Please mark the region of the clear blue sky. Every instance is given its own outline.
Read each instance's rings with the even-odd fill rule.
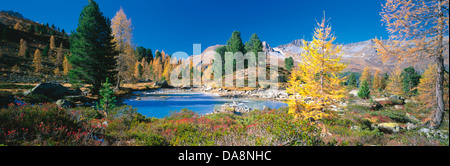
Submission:
[[[387,33],[381,22],[379,14],[383,1],[379,0],[324,0],[318,1],[292,0],[288,1],[280,0],[225,0],[221,1],[202,0],[97,0],[102,11],[106,17],[112,18],[121,5],[128,17],[132,19],[134,44],[154,50],[158,49],[170,54],[179,51],[183,51],[191,55],[193,43],[202,44],[202,51],[210,46],[218,44],[225,44],[233,31],[240,31],[244,42],[254,33],[257,33],[261,40],[266,41],[273,47],[293,41],[300,38],[311,39],[316,20],[320,21],[325,10],[337,38],[336,43],[349,43],[369,40],[376,36],[385,38]],[[54,24],[68,32],[76,29],[80,12],[89,0],[42,0],[38,1],[32,0],[1,1],[0,10],[11,10],[19,12],[27,18],[42,23]]]

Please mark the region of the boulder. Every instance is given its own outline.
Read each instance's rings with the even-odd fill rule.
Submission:
[[[408,130],[412,130],[418,127],[412,123],[407,123],[406,126],[407,131]]]
[[[373,101],[375,101],[384,106],[389,106],[394,104],[390,101],[390,99],[386,97],[385,97],[383,98],[374,98]]]
[[[398,110],[404,110],[405,109],[405,105],[395,105],[394,108]]]
[[[83,103],[88,101],[88,100],[85,96],[81,95],[78,95],[74,96],[65,96],[65,100],[72,102],[81,102]]]
[[[59,105],[57,106],[67,108],[71,108],[75,105],[73,103],[64,99],[59,99],[58,101],[57,99],[56,105]]]
[[[25,92],[24,93],[25,96],[36,94],[38,94],[46,96],[53,99],[59,99],[64,97],[65,96],[70,94],[71,92],[68,88],[61,85],[57,83],[42,83],[31,89]]]
[[[168,81],[163,80],[165,81],[159,81],[155,82],[153,86],[155,86],[153,87],[157,86],[161,88],[169,88],[170,87],[168,83],[166,82]]]
[[[388,133],[396,133],[400,131],[400,126],[396,123],[381,123],[377,125],[378,129],[383,132]]]
[[[378,102],[377,101],[373,101],[370,106],[370,109],[374,111],[377,111],[379,110],[384,106],[382,105]]]
[[[391,102],[396,105],[401,105],[405,104],[405,98],[401,96],[396,95],[392,95],[389,97]]]
[[[357,97],[357,95],[359,91],[360,90],[353,90],[348,93],[354,97]]]

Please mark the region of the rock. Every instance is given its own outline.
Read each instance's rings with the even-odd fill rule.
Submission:
[[[406,103],[410,103],[414,101],[407,99],[403,101]]]
[[[405,106],[403,105],[395,105],[394,108],[398,110],[404,110],[405,108]]]
[[[412,130],[418,127],[412,123],[407,123],[406,126],[407,131],[408,130]]]
[[[373,101],[370,107],[371,110],[376,111],[380,110],[383,106],[384,105],[382,105],[378,102],[377,101]]]
[[[212,87],[209,86],[207,87],[203,90],[208,91],[212,90]]]
[[[396,133],[400,131],[400,126],[396,123],[381,123],[377,125],[378,129],[383,132],[388,133]]]
[[[58,101],[57,99],[56,105],[60,106],[58,107],[70,108],[74,106],[75,105],[71,102],[64,99],[59,99]]]
[[[360,90],[353,90],[348,93],[354,97],[357,97],[357,95],[359,91]]]
[[[395,100],[405,100],[405,98],[397,95],[392,95],[388,98]]]
[[[405,98],[402,97],[397,95],[392,95],[388,98],[390,98],[390,100],[393,104],[394,105],[401,105],[405,104]]]
[[[85,96],[81,95],[77,95],[75,96],[67,96],[64,98],[68,101],[73,102],[81,102],[83,103],[88,101],[88,100]]]
[[[159,81],[155,82],[153,86],[155,87],[156,86],[162,88],[169,88],[170,87],[168,83],[166,82],[168,81],[163,80],[165,81]]]
[[[375,101],[382,105],[383,106],[389,106],[394,104],[388,99],[390,98],[385,97],[383,98],[374,98],[373,101]]]
[[[25,96],[34,94],[38,94],[46,96],[53,99],[59,99],[64,97],[65,96],[70,94],[70,90],[67,88],[57,83],[41,83],[32,89],[25,92],[24,93]]]
[[[420,120],[415,117],[414,116],[409,114],[410,113],[406,113],[405,116],[409,121],[415,124],[420,123]]]

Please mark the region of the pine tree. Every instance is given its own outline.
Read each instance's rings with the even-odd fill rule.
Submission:
[[[364,99],[368,99],[370,96],[370,90],[367,80],[363,80],[359,90],[357,94],[358,97]]]
[[[116,57],[118,53],[115,49],[114,37],[112,35],[111,25],[110,20],[103,16],[103,14],[100,10],[98,4],[93,0],[89,0],[89,4],[83,8],[76,31],[71,34],[70,43],[71,48],[70,49],[71,56],[67,57],[72,67],[68,74],[70,82],[75,83],[79,83],[81,82],[91,84],[93,85],[93,94],[98,94],[103,81],[107,78],[114,78],[116,74]]]
[[[315,29],[313,41],[310,43],[303,41],[303,50],[302,54],[303,62],[299,63],[299,67],[294,70],[289,81],[289,86],[287,89],[287,93],[292,94],[288,100],[289,112],[303,119],[320,119],[325,116],[328,114],[322,112],[332,104],[344,97],[343,93],[345,89],[340,85],[346,78],[339,77],[339,73],[348,65],[341,62],[340,63],[342,55],[340,55],[341,47],[339,46],[335,46],[332,43],[335,39],[331,32],[331,27],[326,25],[325,16]],[[308,98],[311,100],[304,100]]]
[[[25,40],[21,39],[20,42],[20,46],[18,56],[20,56],[25,57],[27,52],[27,42]]]
[[[46,45],[43,50],[42,55],[44,57],[48,58],[51,52],[50,51],[49,45]]]
[[[404,69],[403,70],[401,74],[401,75],[403,79],[403,88],[404,93],[409,94],[414,94],[418,91],[414,90],[414,89],[419,83],[421,76],[415,71],[414,67],[409,67]]]
[[[292,71],[292,69],[294,66],[294,61],[292,57],[287,57],[289,58],[285,58],[285,63],[284,61],[285,67],[288,71]]]
[[[33,66],[35,70],[35,73],[40,73],[42,69],[42,57],[41,53],[39,49],[36,49],[35,53],[34,54],[33,62]]]

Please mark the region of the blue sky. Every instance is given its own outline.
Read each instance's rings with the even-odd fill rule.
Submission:
[[[122,6],[128,17],[132,19],[134,45],[143,46],[147,48],[163,50],[167,53],[171,54],[178,51],[183,51],[191,55],[193,44],[202,44],[202,51],[210,46],[218,44],[225,44],[233,31],[240,31],[244,43],[253,33],[257,33],[261,40],[266,41],[273,47],[283,44],[287,44],[296,39],[304,38],[308,40],[311,39],[316,20],[320,21],[325,11],[337,39],[335,43],[349,43],[363,41],[378,37],[387,37],[387,33],[379,15],[381,8],[382,0],[323,0],[319,1],[289,0],[225,0],[221,1],[205,0],[162,0],[158,1],[152,0],[96,0],[99,4],[102,11],[106,17],[112,18],[117,10]],[[68,32],[76,29],[80,12],[89,0],[42,0],[38,1],[32,0],[1,1],[0,10],[11,10],[19,12],[27,18],[42,23],[54,24]]]

